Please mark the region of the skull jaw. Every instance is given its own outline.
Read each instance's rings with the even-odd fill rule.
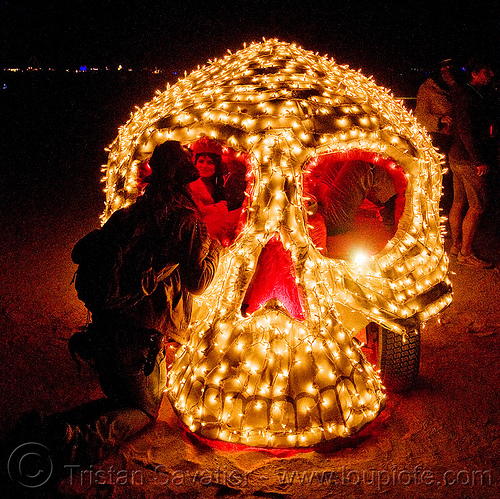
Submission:
[[[303,322],[293,319],[277,301],[270,301],[250,317],[244,318],[229,317],[215,322],[209,329],[202,328],[178,354],[169,374],[168,396],[177,415],[190,431],[200,436],[248,446],[281,448],[308,447],[353,434],[375,419],[385,405],[385,399],[379,379],[355,342],[334,320],[329,330],[314,325],[307,319]]]

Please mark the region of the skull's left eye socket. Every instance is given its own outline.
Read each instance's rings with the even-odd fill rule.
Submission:
[[[193,155],[194,164],[199,170],[200,178],[188,185],[190,193],[212,238],[217,239],[225,246],[229,246],[240,232],[244,224],[246,208],[251,188],[249,161],[246,154],[239,153],[228,147],[223,146],[217,142],[204,139],[190,145]]]
[[[350,151],[349,153],[331,154],[316,158],[307,165],[304,180],[304,196],[308,205],[308,222],[311,239],[318,249],[328,257],[355,260],[376,253],[382,249],[395,233],[404,202],[404,193],[406,186],[406,178],[401,168],[392,161],[374,154],[361,151]]]

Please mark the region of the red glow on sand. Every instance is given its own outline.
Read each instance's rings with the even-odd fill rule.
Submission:
[[[231,443],[219,440],[211,439],[203,437],[192,432],[180,421],[183,431],[183,440],[192,445],[205,445],[215,451],[232,453],[253,452],[259,452],[266,453],[275,457],[282,458],[292,457],[298,454],[302,454],[314,452],[318,454],[330,454],[346,448],[356,448],[363,444],[366,440],[376,438],[385,433],[387,422],[393,411],[394,402],[389,401],[377,418],[369,424],[353,435],[322,442],[308,447],[281,448],[261,447],[249,446],[242,444]]]
[[[304,320],[305,316],[303,303],[304,299],[300,289],[297,285],[296,281],[294,265],[289,251],[285,250],[282,243],[277,237],[273,237],[267,244],[261,252],[255,273],[247,291],[244,302],[248,307],[245,313],[250,314],[254,312],[273,298],[277,299],[296,320]]]
[[[181,423],[183,427],[185,440],[197,442],[208,446],[216,451],[233,453],[240,452],[265,452],[276,457],[292,457],[297,454],[302,453],[311,452],[313,448],[280,448],[260,447],[248,446],[241,444],[232,443],[205,438],[191,432],[186,426]]]

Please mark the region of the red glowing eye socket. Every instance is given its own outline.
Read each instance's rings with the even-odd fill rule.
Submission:
[[[304,196],[309,199],[308,214],[309,234],[316,247],[328,257],[351,260],[358,254],[372,255],[382,250],[394,234],[404,207],[407,180],[402,169],[391,160],[374,153],[360,150],[351,150],[347,152],[335,153],[316,158],[307,165],[304,181]]]

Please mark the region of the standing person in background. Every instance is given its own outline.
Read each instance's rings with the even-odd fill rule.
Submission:
[[[449,155],[450,166],[453,173],[453,183],[454,195],[449,217],[452,236],[452,246],[449,253],[457,256],[457,262],[462,265],[479,268],[490,268],[492,263],[478,258],[473,251],[473,242],[481,217],[487,207],[487,175],[497,164],[498,146],[494,131],[494,124],[497,118],[494,114],[496,108],[488,92],[494,73],[489,62],[471,59],[466,66],[466,84],[454,86],[452,92],[454,136]]]
[[[431,136],[434,146],[438,148],[443,154],[447,154],[451,145],[452,137],[452,106],[450,93],[455,82],[451,72],[451,60],[449,59],[440,62],[431,75],[419,88],[417,95],[417,101],[415,114],[420,123],[427,129]]]
[[[455,83],[452,73],[451,59],[447,59],[440,62],[433,71],[430,78],[424,81],[418,90],[415,114],[418,120],[427,130],[430,134],[433,145],[444,155],[444,167],[449,168],[448,155],[452,141],[452,113],[451,90]],[[448,202],[451,203],[452,193],[452,176],[448,170],[443,176],[443,183],[444,195],[442,199],[444,203]],[[446,212],[451,208],[449,204],[443,207]]]

